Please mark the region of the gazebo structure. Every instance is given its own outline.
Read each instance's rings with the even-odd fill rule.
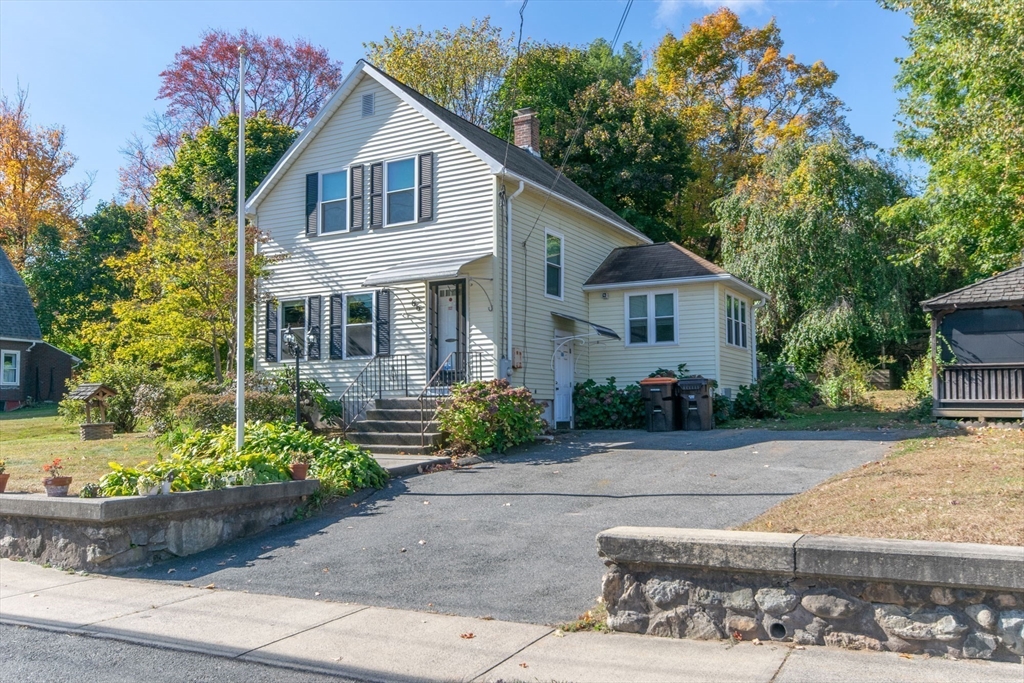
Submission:
[[[113,423],[106,420],[106,400],[117,393],[114,389],[99,383],[86,383],[80,385],[68,394],[68,399],[84,401],[86,410],[86,422],[80,425],[80,434],[81,440],[96,440],[113,438]],[[93,422],[94,410],[99,418],[100,422]]]
[[[920,303],[931,316],[931,334],[933,415],[939,417],[1024,418],[1024,265]]]

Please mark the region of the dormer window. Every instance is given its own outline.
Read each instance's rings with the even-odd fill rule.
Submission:
[[[331,173],[326,173],[321,176],[321,224],[320,233],[329,233],[347,230],[348,178],[347,170]]]

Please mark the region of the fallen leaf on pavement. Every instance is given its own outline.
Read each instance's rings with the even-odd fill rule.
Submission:
[[[209,585],[204,586],[204,589],[215,589],[215,584],[213,583],[207,584]]]
[[[420,545],[425,545],[426,543],[426,541],[424,540],[419,540],[418,543]]]
[[[524,662],[519,664],[520,667],[525,669],[528,668],[528,664]]]
[[[900,657],[907,659],[913,659],[913,655],[906,653],[900,653]]]
[[[471,632],[467,633],[460,634],[460,638],[465,639],[471,639],[475,638],[475,634]]]
[[[400,551],[402,553],[408,552],[406,548],[401,548]]]

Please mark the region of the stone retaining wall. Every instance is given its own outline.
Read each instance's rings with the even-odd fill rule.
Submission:
[[[194,554],[240,537],[250,535],[289,520],[320,484],[315,479],[204,491],[185,492],[146,497],[137,496],[93,499],[51,498],[37,494],[0,494],[0,557],[33,561],[76,570],[122,570],[145,565],[163,559]]]
[[[730,638],[789,641],[803,645],[820,645],[973,658],[1021,660],[1024,655],[1024,548],[1017,547],[685,529],[619,527],[598,534],[599,551],[609,567],[602,584],[602,599],[609,611],[608,626],[613,630],[661,636],[710,640]]]

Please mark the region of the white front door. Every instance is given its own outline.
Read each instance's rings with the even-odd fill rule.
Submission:
[[[564,343],[556,342],[557,348],[554,359],[555,390],[554,395],[554,416],[555,422],[570,422],[572,418],[572,396],[574,385],[574,361],[573,348],[574,342],[569,341]]]
[[[453,359],[449,358],[450,354],[458,350],[458,319],[459,313],[457,299],[458,292],[456,284],[439,286],[437,291],[438,319],[438,362],[443,363],[447,360],[446,369],[452,369]]]

